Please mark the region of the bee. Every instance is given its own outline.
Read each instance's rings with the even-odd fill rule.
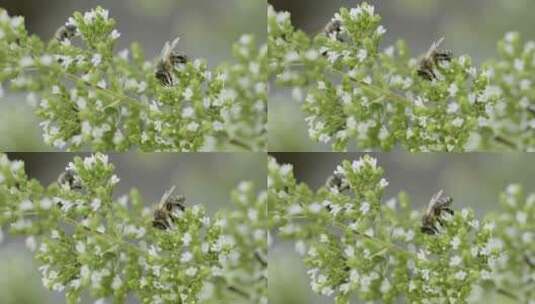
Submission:
[[[180,195],[172,197],[171,196],[174,191],[176,187],[174,185],[172,188],[165,192],[161,198],[157,208],[154,210],[152,223],[153,227],[162,230],[166,230],[171,228],[173,223],[176,221],[176,214],[177,210],[184,211],[186,207],[182,204],[185,202],[185,197]]]
[[[56,31],[54,36],[56,40],[60,41],[61,42],[74,37],[77,35],[77,28],[75,25],[71,24],[67,24],[62,26]]]
[[[342,24],[340,20],[336,19],[333,19],[327,23],[324,27],[322,32],[327,36],[329,37],[333,37],[337,40],[341,42],[344,40],[341,36],[342,30]]]
[[[327,187],[330,188],[334,188],[338,189],[339,192],[342,192],[346,190],[349,190],[349,185],[343,178],[342,174],[338,173],[335,173],[329,177],[326,182]]]
[[[445,211],[453,216],[454,212],[450,207],[453,201],[451,197],[444,195],[443,189],[432,196],[426,211],[422,218],[421,232],[432,235],[438,233],[439,231],[436,225],[437,222],[442,225],[443,223],[441,216]]]
[[[453,54],[450,50],[438,50],[439,46],[443,43],[444,36],[437,41],[433,43],[427,52],[420,60],[418,69],[417,74],[421,77],[427,80],[432,81],[433,79],[437,79],[434,69],[439,63],[444,61],[451,62]]]
[[[81,190],[83,189],[81,181],[72,168],[68,167],[67,167],[65,171],[60,174],[57,180],[58,184],[59,184],[64,187],[68,187],[68,189],[73,190]]]
[[[176,47],[180,39],[179,36],[170,43],[166,42],[161,52],[160,59],[157,65],[155,76],[160,82],[164,86],[172,86],[174,82],[173,73],[174,67],[179,64],[183,64],[187,62],[188,58],[184,55],[179,53],[174,50]]]

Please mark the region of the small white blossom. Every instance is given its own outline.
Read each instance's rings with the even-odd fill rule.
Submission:
[[[197,268],[196,268],[192,266],[186,269],[185,274],[189,276],[194,276],[197,272]]]
[[[26,247],[32,252],[36,250],[37,246],[37,242],[34,236],[29,236],[31,237],[26,238],[25,243]]]
[[[455,274],[455,278],[458,280],[462,280],[461,281],[465,279],[467,275],[467,273],[466,272],[461,270],[462,271],[460,271]]]
[[[98,66],[101,63],[102,59],[102,55],[98,53],[97,53],[92,56],[91,62],[94,66]]]
[[[312,213],[319,213],[321,211],[322,207],[322,205],[316,202],[311,204],[308,207],[309,211]]]
[[[121,35],[121,33],[115,29],[110,33],[110,38],[113,40],[118,39]]]
[[[456,255],[457,256],[453,256],[450,260],[450,261],[449,265],[452,267],[455,267],[460,265],[462,261],[462,258],[460,256]]]
[[[187,251],[183,253],[182,254],[180,260],[180,262],[186,263],[191,261],[193,258],[193,256],[191,252]]]
[[[360,210],[362,214],[367,214],[370,209],[370,204],[367,202],[363,202],[360,207],[359,210]]]
[[[91,203],[91,207],[93,211],[97,211],[101,206],[101,200],[97,198],[95,198]]]
[[[461,241],[459,237],[457,236],[455,236],[451,241],[450,243],[453,249],[456,250],[457,250],[459,246],[461,243]]]
[[[113,290],[117,290],[122,287],[123,283],[120,277],[118,275],[113,278],[113,280],[111,286]]]

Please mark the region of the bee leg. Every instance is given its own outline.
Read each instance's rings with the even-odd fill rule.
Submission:
[[[421,232],[429,235],[433,235],[437,233],[436,229],[434,227],[426,226],[421,226],[420,231],[421,229]]]
[[[451,51],[447,51],[441,51],[436,53],[434,58],[436,62],[441,61],[448,61],[448,62],[452,60],[453,53]]]
[[[454,210],[453,210],[450,208],[444,208],[443,210],[451,215],[454,215]]]
[[[166,224],[161,221],[159,221],[153,220],[152,223],[153,227],[161,230],[166,230],[168,228]]]
[[[170,220],[172,223],[176,223],[177,218],[171,213],[169,213],[169,215],[168,215]]]
[[[187,56],[174,52],[171,55],[171,63],[174,65],[181,64],[185,64],[188,60]]]
[[[419,69],[417,72],[418,76],[419,76],[429,81],[431,81],[436,78],[436,76],[432,70],[424,69]]]

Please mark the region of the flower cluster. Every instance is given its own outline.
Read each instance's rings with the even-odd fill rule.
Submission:
[[[381,49],[380,44],[386,30],[380,23],[381,17],[375,13],[374,7],[365,2],[352,9],[341,8],[321,34],[312,37],[292,27],[289,12],[277,12],[270,6],[268,10],[268,45],[270,52],[270,75],[279,85],[291,87],[294,98],[302,101],[310,136],[313,140],[332,144],[332,150],[346,150],[353,140],[359,149],[372,149],[389,150],[399,146],[411,151],[454,151],[477,150],[533,150],[533,121],[535,114],[530,98],[533,63],[533,43],[528,43],[522,50],[518,36],[511,33],[501,45],[503,58],[496,62],[489,62],[478,69],[468,55],[454,56],[440,49],[440,40],[428,43],[432,47],[419,58],[412,58],[404,41]]]
[[[535,193],[525,194],[521,186],[514,184],[507,187],[506,191],[500,195],[503,212],[495,216],[497,227],[497,236],[499,239],[499,245],[509,249],[502,256],[491,265],[491,272],[484,273],[485,277],[490,280],[493,287],[503,294],[510,295],[518,302],[532,303],[535,299],[535,292],[533,289],[535,282]],[[515,290],[512,294],[511,290]]]
[[[268,304],[267,291],[268,283],[267,270],[268,266],[267,237],[268,222],[267,217],[267,192],[256,194],[252,183],[248,182],[241,182],[231,196],[235,209],[231,211],[224,211],[223,235],[235,245],[235,250],[222,262],[221,275],[233,292],[248,303]],[[214,303],[220,303],[225,299],[219,290],[219,296]],[[232,273],[233,269],[239,269],[242,271]]]
[[[34,106],[36,113],[42,120],[43,136],[46,143],[60,149],[77,150],[88,148],[100,151],[138,149],[144,151],[185,151],[242,149],[255,151],[264,150],[267,96],[265,82],[267,63],[267,45],[258,47],[252,35],[244,35],[234,47],[237,64],[223,64],[213,70],[208,69],[206,61],[200,59],[184,60],[172,65],[165,65],[166,71],[161,71],[160,58],[152,62],[146,61],[140,46],[134,43],[130,48],[117,52],[114,46],[121,35],[115,28],[115,21],[110,18],[107,10],[98,7],[84,14],[76,12],[49,43],[27,34],[21,17],[10,17],[5,10],[0,10],[0,85],[10,78],[10,89],[27,92],[28,102]],[[163,85],[157,71],[174,80],[171,85]]]
[[[394,303],[398,301],[414,303],[464,303],[477,299],[477,290],[484,288],[502,294],[521,281],[525,287],[522,299],[533,300],[533,268],[526,267],[533,259],[533,230],[530,220],[533,214],[533,198],[529,197],[524,205],[521,192],[512,186],[503,199],[509,204],[509,212],[498,218],[491,215],[482,220],[476,218],[474,211],[468,208],[455,209],[452,215],[445,212],[437,216],[427,210],[423,212],[412,209],[408,194],[400,193],[396,198],[384,199],[383,192],[388,183],[383,177],[383,169],[378,167],[375,159],[367,155],[358,160],[343,162],[323,186],[316,190],[296,181],[290,164],[279,165],[274,158],[269,159],[268,197],[270,224],[276,237],[293,241],[298,254],[302,256],[309,275],[312,290],[321,295],[333,297],[336,303],[349,303],[355,296],[363,300],[384,303]],[[429,234],[422,230],[422,218],[433,215],[437,233]],[[510,297],[517,298],[512,290]]]
[[[213,303],[214,299],[225,299],[233,303],[266,302],[266,284],[264,278],[266,265],[257,263],[255,254],[266,256],[265,206],[267,194],[261,193],[256,198],[253,186],[249,183],[243,183],[232,195],[237,207],[236,211],[223,211],[210,218],[202,206],[187,202],[187,207],[175,214],[172,227],[165,230],[153,228],[153,210],[145,205],[141,195],[135,190],[114,200],[113,189],[119,180],[106,155],[98,154],[84,159],[78,158],[68,165],[60,181],[45,188],[38,181],[28,179],[22,162],[9,160],[5,155],[0,155],[0,228],[7,228],[11,234],[25,236],[28,249],[35,252],[44,286],[54,291],[65,291],[68,303],[77,303],[82,295],[88,291],[94,299],[110,299],[118,303],[124,302],[127,296],[134,296],[144,303]],[[252,286],[244,291],[241,286]]]

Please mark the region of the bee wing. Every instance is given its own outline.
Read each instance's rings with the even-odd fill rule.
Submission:
[[[171,43],[170,45],[170,49],[171,51],[175,49],[178,44],[180,40],[180,37],[176,37]]]
[[[432,210],[435,206],[438,201],[439,201],[443,194],[443,190],[441,190],[439,191],[433,195],[429,202],[427,210],[428,213],[432,211]]]
[[[170,189],[163,194],[160,200],[160,205],[164,204],[167,200],[172,194],[174,191],[176,187],[177,186],[172,186]]]
[[[171,48],[169,43],[167,40],[164,45],[161,51],[160,58],[162,59],[166,58],[169,54],[171,50]]]
[[[431,56],[434,51],[440,46],[445,38],[444,36],[438,40],[434,42],[433,43],[429,49],[426,55],[426,57],[427,57]]]

